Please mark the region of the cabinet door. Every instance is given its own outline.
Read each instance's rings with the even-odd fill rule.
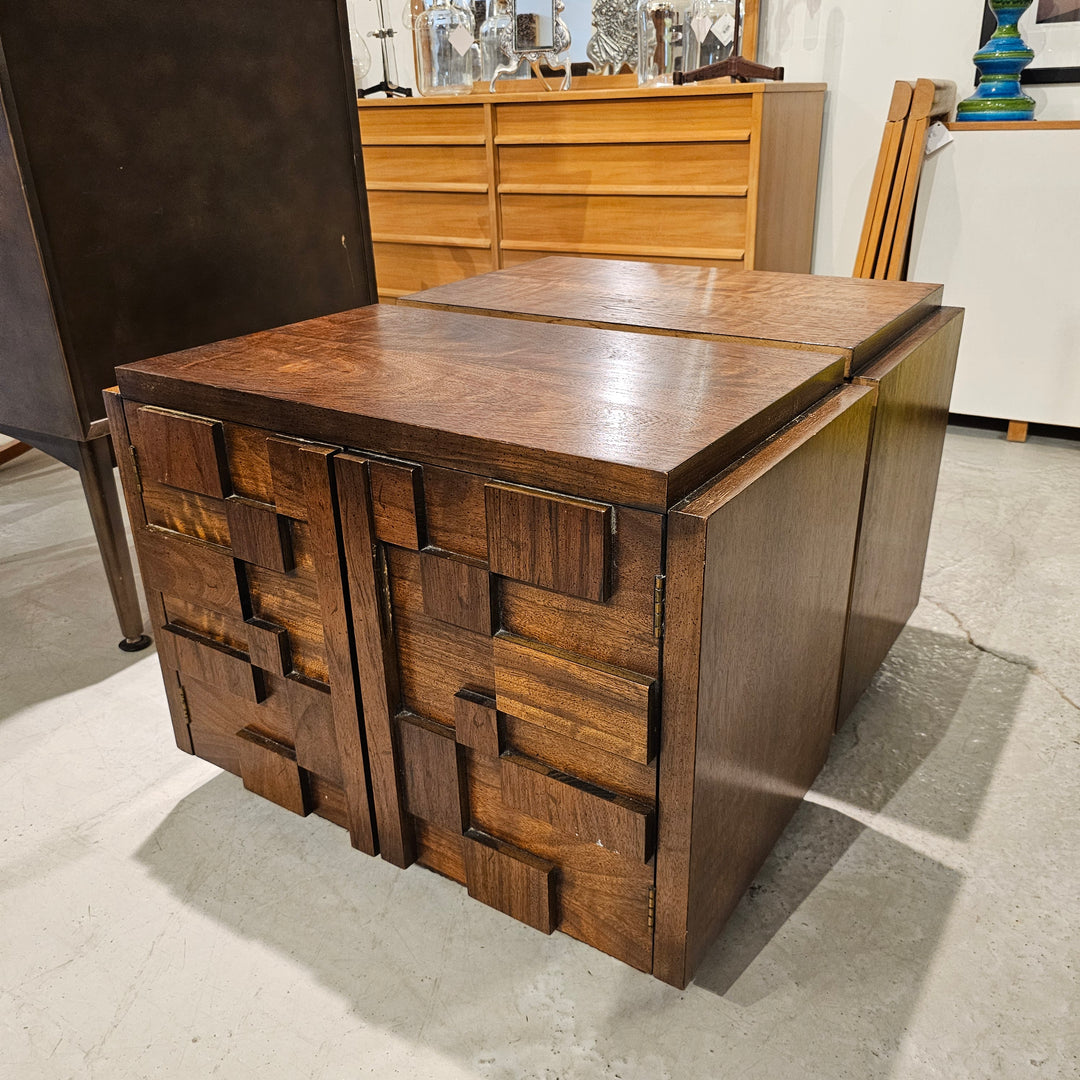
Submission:
[[[669,515],[663,719],[659,785],[661,813],[657,868],[655,975],[682,987],[755,875],[826,758],[834,724],[848,602],[875,390],[846,386]]]
[[[242,776],[246,787],[300,814],[317,813],[348,827],[353,844],[372,855],[377,850],[356,695],[330,468],[336,448],[286,439],[267,432],[129,402],[109,394],[108,409],[178,746]]]
[[[546,933],[558,928],[647,971],[653,962],[650,907],[655,839],[658,643],[654,622],[654,595],[662,564],[662,516],[490,481],[481,476],[346,453],[334,459],[380,847],[385,857],[403,867],[415,860],[465,884],[472,896]]]

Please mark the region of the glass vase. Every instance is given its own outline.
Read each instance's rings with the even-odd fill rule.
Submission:
[[[689,36],[686,52],[686,71],[727,60],[739,51],[736,39],[737,0],[695,0],[691,5],[688,18]]]
[[[475,30],[471,10],[463,5],[454,4],[449,0],[433,0],[432,4],[413,19],[413,28],[421,96],[464,94],[472,92],[476,69],[479,65],[479,50],[475,41]]]
[[[638,85],[671,85],[675,71],[688,70],[687,46],[689,42],[689,14],[692,0],[640,0],[638,7]]]

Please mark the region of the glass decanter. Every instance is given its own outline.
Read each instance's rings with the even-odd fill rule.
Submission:
[[[413,19],[413,27],[419,77],[418,90],[422,96],[457,94],[469,94],[473,88],[475,70],[479,63],[479,50],[475,42],[475,31],[471,10],[462,4],[456,4],[448,0],[433,0],[432,4]]]
[[[640,0],[638,7],[638,85],[671,85],[675,71],[688,70],[686,48],[688,44],[690,0]]]
[[[737,0],[695,0],[691,5],[688,17],[689,35],[686,51],[686,71],[726,60],[737,53],[736,24]]]

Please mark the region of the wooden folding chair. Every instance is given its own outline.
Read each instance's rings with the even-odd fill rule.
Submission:
[[[899,81],[895,84],[884,132],[853,273],[855,277],[900,280],[905,272],[915,203],[925,150],[927,129],[934,119],[951,117],[956,103],[956,86],[951,82],[920,79],[913,83]]]

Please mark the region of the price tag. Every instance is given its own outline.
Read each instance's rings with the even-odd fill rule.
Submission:
[[[459,55],[463,56],[471,49],[473,42],[473,36],[463,25],[459,24],[449,35],[449,41],[454,49]]]
[[[713,25],[712,31],[722,45],[727,46],[733,42],[735,29],[735,21],[732,15],[729,13],[720,17]]]
[[[928,130],[926,144],[926,156],[929,156],[949,143],[953,141],[953,135],[943,123],[939,121],[932,124]]]
[[[691,26],[699,42],[703,42],[710,31],[712,27],[710,22],[705,16],[699,15],[691,21]]]

